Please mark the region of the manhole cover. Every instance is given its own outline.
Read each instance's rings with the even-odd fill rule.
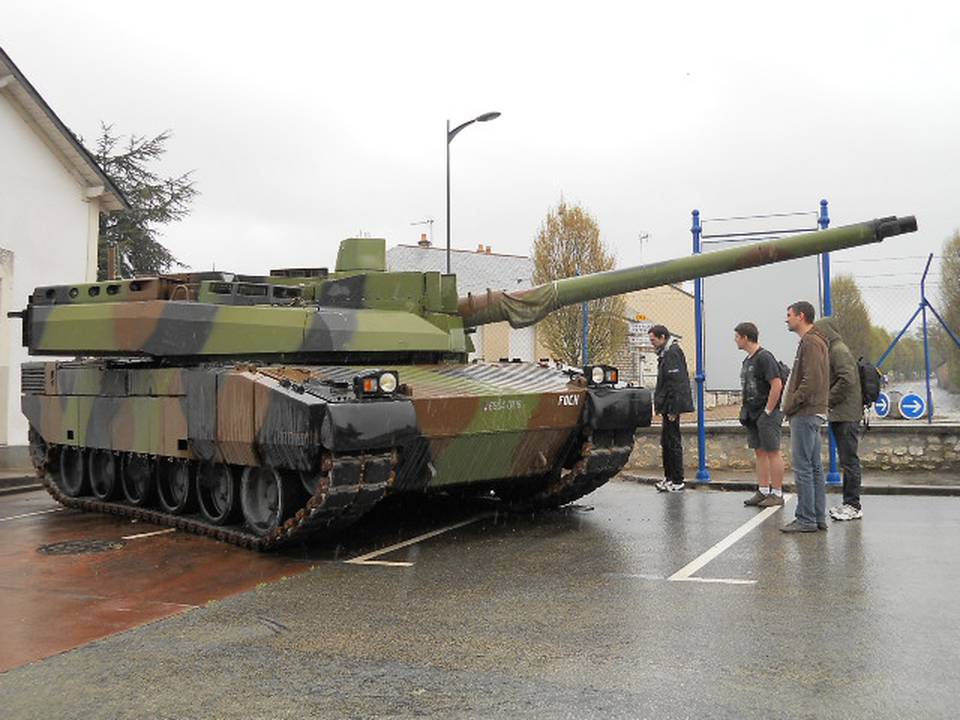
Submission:
[[[50,555],[68,555],[98,553],[122,548],[125,544],[121,541],[115,540],[73,540],[45,545],[38,548],[38,552]]]

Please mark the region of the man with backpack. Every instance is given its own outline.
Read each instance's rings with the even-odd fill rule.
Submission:
[[[779,363],[772,352],[760,346],[758,330],[755,324],[750,322],[741,322],[734,329],[734,339],[737,347],[747,353],[741,368],[742,405],[740,411],[740,422],[746,428],[749,448],[755,449],[758,488],[754,495],[744,501],[744,505],[765,508],[784,505],[782,486],[784,471],[784,462],[780,451],[783,415],[780,409],[780,400],[785,379]]]
[[[828,342],[830,386],[828,402],[828,422],[835,439],[843,478],[843,501],[841,505],[831,508],[828,513],[834,520],[845,521],[863,518],[860,501],[861,469],[858,453],[860,426],[864,406],[858,364],[837,329],[834,318],[826,317],[816,321],[815,325]]]

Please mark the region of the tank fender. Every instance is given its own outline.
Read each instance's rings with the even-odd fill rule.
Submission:
[[[650,426],[652,419],[652,394],[650,390],[642,388],[623,388],[602,387],[587,389],[587,402],[584,411],[584,423],[595,430],[619,430]]]
[[[417,437],[417,420],[413,403],[408,400],[369,400],[352,403],[332,403],[328,405],[321,427],[321,442],[323,447],[335,452],[345,452],[406,446]]]

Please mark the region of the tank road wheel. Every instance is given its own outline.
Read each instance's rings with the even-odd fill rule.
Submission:
[[[243,514],[248,528],[259,536],[265,536],[291,516],[295,508],[297,483],[272,467],[247,467],[244,472],[241,483],[241,502]]]
[[[89,459],[89,473],[92,492],[95,497],[103,501],[109,501],[115,499],[119,494],[120,489],[119,474],[119,459],[112,451],[103,449],[92,450]]]
[[[205,463],[198,472],[196,483],[198,500],[201,513],[207,520],[216,525],[225,525],[230,524],[238,517],[240,508],[238,487],[232,470],[229,465]]]
[[[306,494],[308,498],[315,496],[321,487],[329,483],[330,472],[333,467],[333,459],[331,454],[325,452],[322,459],[319,471],[300,472],[299,476],[302,489]]]
[[[66,447],[60,452],[59,475],[56,482],[60,490],[68,497],[78,497],[86,493],[87,487],[87,481],[83,450],[75,447]]]
[[[126,454],[122,464],[122,478],[121,482],[124,495],[130,504],[140,507],[146,507],[150,505],[156,492],[156,477],[157,469],[155,464],[151,458],[147,456],[134,454]]]
[[[166,511],[173,514],[183,514],[191,510],[195,502],[194,490],[195,482],[195,467],[191,462],[183,460],[163,463],[160,466],[157,486],[160,506]]]

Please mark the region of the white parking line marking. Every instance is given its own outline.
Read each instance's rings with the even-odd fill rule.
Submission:
[[[138,539],[142,538],[151,537],[159,535],[171,533],[176,531],[176,528],[169,528],[167,529],[144,533],[126,536],[124,536],[120,539],[127,540]]]
[[[412,567],[412,562],[372,561],[372,559],[437,536],[450,531],[473,523],[492,515],[489,513],[485,513],[459,523],[424,534],[400,543],[395,544],[370,553],[347,560],[342,562],[349,564],[365,564],[395,567]]]
[[[792,496],[784,493],[784,505],[767,508],[762,511],[756,516],[742,525],[698,557],[669,577],[669,581],[713,582],[731,584],[756,584],[753,580],[695,578],[691,576],[732,546],[752,530],[757,527],[792,500]]]
[[[668,579],[675,582],[688,582],[711,583],[720,584],[743,585],[752,585],[757,583],[757,580],[718,578],[703,578],[697,577],[675,578],[672,577]]]
[[[54,508],[11,516],[0,518],[0,522],[4,522],[23,518],[56,512],[64,510],[66,508],[58,506]]]

